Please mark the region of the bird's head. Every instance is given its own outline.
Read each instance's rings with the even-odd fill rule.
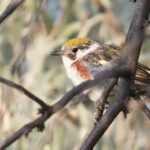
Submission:
[[[99,43],[88,38],[75,38],[73,39],[72,39],[65,43],[64,44],[61,49],[61,51],[57,51],[52,53],[52,55],[61,56],[62,56],[63,61],[66,67],[67,66],[71,64],[77,60],[80,59],[85,56],[89,53],[90,53],[94,51],[99,47]]]

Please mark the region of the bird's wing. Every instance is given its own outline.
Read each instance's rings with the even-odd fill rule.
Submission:
[[[107,45],[103,43],[100,43],[99,46],[99,48],[93,52],[90,53],[83,57],[83,60],[89,64],[87,65],[97,66],[95,67],[106,65],[108,63],[109,63],[115,59],[119,57],[120,52],[120,48],[119,47],[115,47],[111,45]]]
[[[83,58],[88,64],[87,66],[90,66],[92,68],[91,73],[93,72],[95,73],[104,69],[104,66],[108,64],[111,64],[112,61],[116,59],[120,56],[120,51],[123,49],[115,45],[107,45],[103,43],[100,43],[100,47],[94,52],[90,53]],[[150,68],[140,63],[138,63],[135,78],[135,83],[138,84],[142,85],[145,84],[150,84],[150,72],[149,74]]]
[[[141,85],[146,84],[150,84],[150,72],[149,74],[150,68],[140,63],[138,63],[135,77],[135,83],[139,84],[143,84]]]
[[[137,68],[135,76],[135,84],[137,84],[142,85],[140,84],[145,85],[149,85],[150,83],[150,68],[140,63],[138,63],[137,66]],[[121,48],[115,45],[108,45],[115,49],[119,51],[121,51]]]

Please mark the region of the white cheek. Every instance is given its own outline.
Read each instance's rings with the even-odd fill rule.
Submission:
[[[65,66],[66,71],[69,78],[72,79],[73,77],[73,73],[74,73],[71,66],[74,61],[65,56],[62,57],[62,58],[64,66]]]
[[[65,56],[62,57],[62,58],[64,65],[66,68],[67,70],[67,67],[71,67],[71,64],[75,61],[73,60],[72,60]]]
[[[72,81],[74,85],[77,85],[84,81],[84,78],[83,80],[74,68],[71,67],[73,66],[71,66],[74,61],[75,63],[75,60],[72,60],[67,57],[63,56],[62,58],[66,71],[67,75]]]

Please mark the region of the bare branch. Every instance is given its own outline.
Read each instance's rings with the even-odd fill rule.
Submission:
[[[42,108],[48,108],[44,110],[40,117],[29,123],[25,125],[13,134],[0,144],[0,150],[1,150],[7,147],[24,135],[28,135],[34,128],[38,128],[41,132],[44,128],[44,124],[48,118],[49,118],[54,114],[64,108],[72,99],[72,98],[81,93],[85,90],[94,86],[98,85],[102,81],[109,78],[119,78],[119,85],[118,94],[114,103],[110,106],[106,112],[97,123],[95,127],[90,132],[87,137],[83,142],[79,150],[92,150],[95,145],[110,125],[115,118],[123,109],[127,101],[132,80],[133,81],[137,63],[141,47],[143,41],[144,25],[145,21],[147,21],[149,12],[150,2],[149,0],[137,0],[137,5],[135,13],[133,17],[131,25],[127,36],[125,48],[121,56],[122,63],[118,66],[114,68],[109,68],[104,71],[100,71],[94,80],[89,80],[80,84],[68,92],[57,102],[51,106],[47,106],[43,101],[32,94],[27,90],[24,87],[2,78],[0,78],[0,82],[1,82],[22,92],[29,97],[42,106]],[[12,7],[11,5],[11,10],[7,8],[5,13],[0,16],[0,23],[12,13],[17,7]],[[133,78],[131,78],[131,70]]]
[[[0,16],[0,24],[12,14],[24,1],[25,0],[16,0],[15,2],[11,2],[6,8],[2,14]]]
[[[106,112],[99,121],[96,125],[89,133],[86,139],[84,140],[79,149],[82,150],[92,150],[95,145],[102,136],[107,129],[110,125],[114,119],[120,112],[124,107],[126,96],[128,95],[130,83],[129,80],[125,79],[121,79],[119,82],[119,92],[117,97],[113,104],[110,106]]]
[[[109,68],[107,71],[107,69],[104,71],[99,72],[94,80],[90,80],[86,81],[75,87],[64,95],[61,100],[60,100],[54,105],[53,110],[55,112],[61,109],[67,104],[68,104],[71,99],[75,96],[81,93],[85,90],[95,86],[101,83],[104,79],[111,78],[117,78],[121,76],[125,77],[129,77],[131,75],[130,72],[129,68],[125,66],[126,67],[122,66],[124,67],[116,67],[112,69]]]
[[[143,100],[139,97],[140,98],[135,99],[135,100],[145,115],[150,119],[150,110],[149,109]]]
[[[81,93],[85,90],[94,86],[95,86],[105,79],[110,78],[116,78],[121,76],[125,77],[129,77],[130,76],[130,72],[128,68],[129,67],[117,67],[119,68],[110,69],[100,72],[96,79],[92,80],[87,80],[89,81],[84,82],[77,86],[72,89],[68,92],[57,102],[44,111],[42,115],[35,120],[25,125],[17,131],[14,133],[3,142],[0,145],[0,150],[2,150],[10,145],[17,140],[22,136],[24,135],[28,135],[32,130],[34,128],[39,128],[37,129],[42,130],[44,129],[44,125],[45,121],[55,113],[59,111],[65,107],[72,99],[72,98]]]
[[[140,52],[143,40],[144,32],[145,25],[148,20],[148,18],[150,11],[150,1],[148,0],[137,0],[136,4],[136,8],[133,16],[132,19],[126,39],[126,45],[130,45],[130,46],[132,50],[129,50],[127,46],[125,51],[122,52],[124,53],[123,57],[127,57],[128,59],[128,64],[132,69],[133,73],[133,77],[134,79],[135,70],[136,72],[136,67],[137,65]],[[125,60],[127,60],[126,58]]]
[[[5,142],[0,143],[0,150],[3,150],[4,149],[13,143],[17,140],[22,136],[24,135],[26,136],[31,132],[33,128],[38,128],[39,131],[42,131],[44,128],[44,122],[54,113],[51,113],[51,109],[49,106],[49,109],[44,112],[46,113],[44,113],[39,117],[33,121],[25,125],[21,128],[15,132],[4,141]]]
[[[142,43],[143,42],[144,26],[143,26],[146,20],[147,22],[150,9],[150,1],[148,0],[137,0],[137,6],[134,13],[130,27],[126,40],[126,42],[124,50],[121,56],[120,62],[123,64],[127,64],[131,69],[133,78],[129,79],[125,78],[121,78],[119,82],[119,88],[117,97],[115,101],[106,112],[99,121],[96,126],[95,126],[84,140],[79,149],[82,150],[92,150],[95,145],[110,125],[114,119],[120,112],[124,107],[129,92],[131,81],[133,82],[137,64]]]
[[[21,92],[23,93],[30,98],[32,99],[30,100],[32,100],[38,104],[44,109],[45,107],[45,109],[49,107],[44,101],[33,94],[22,86],[11,81],[3,78],[1,76],[0,78],[0,82],[7,85],[8,86],[9,86],[16,89]]]
[[[94,124],[95,126],[98,121],[99,121],[103,114],[103,110],[104,112],[106,102],[109,95],[115,85],[117,81],[117,79],[111,79],[108,84],[106,88],[103,92],[101,97],[96,103],[96,111],[94,120]]]

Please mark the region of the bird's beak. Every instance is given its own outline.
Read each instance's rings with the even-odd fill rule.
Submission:
[[[65,55],[64,51],[54,51],[56,52],[52,52],[51,55],[54,56],[61,56]]]

